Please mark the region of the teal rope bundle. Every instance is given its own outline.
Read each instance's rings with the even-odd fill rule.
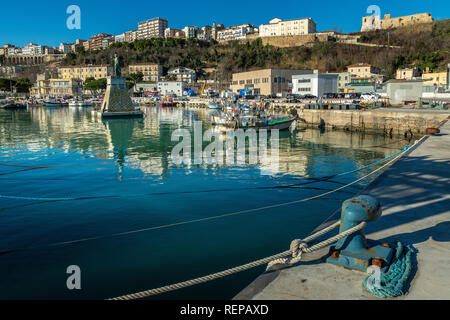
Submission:
[[[395,256],[392,263],[387,272],[381,273],[380,286],[368,285],[368,282],[372,280],[372,276],[366,277],[363,283],[366,290],[377,297],[384,298],[395,298],[406,294],[408,290],[409,284],[413,277],[414,266],[413,257],[415,254],[415,249],[411,246],[405,246],[400,242],[398,242]]]

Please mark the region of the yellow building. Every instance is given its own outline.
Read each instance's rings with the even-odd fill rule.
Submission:
[[[448,75],[446,71],[442,72],[428,73],[423,73],[422,75],[423,85],[426,86],[438,86],[438,87],[442,86],[446,86],[448,83]]]
[[[128,68],[128,70],[129,74],[142,72],[144,81],[155,81],[155,82],[159,81],[161,77],[163,72],[163,68],[162,65],[160,65],[152,63],[140,63],[136,64],[130,64]]]
[[[112,67],[108,65],[80,65],[78,66],[67,66],[58,68],[59,78],[65,80],[76,79],[80,79],[84,81],[88,78],[93,78],[97,80],[99,79],[106,78],[112,75],[113,71]]]
[[[407,68],[403,69],[398,69],[396,73],[396,79],[401,79],[410,80],[415,78],[420,77],[420,72],[418,68]]]
[[[366,63],[358,63],[353,65],[347,66],[348,73],[349,73],[358,77],[371,77],[369,76],[377,75],[378,73],[377,69],[371,65]]]

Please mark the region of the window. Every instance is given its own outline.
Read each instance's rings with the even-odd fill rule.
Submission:
[[[299,78],[298,83],[310,83],[311,81],[311,79],[300,79]]]
[[[277,83],[277,77],[274,78],[274,83]]]

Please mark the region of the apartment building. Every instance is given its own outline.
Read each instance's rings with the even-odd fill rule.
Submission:
[[[124,41],[127,42],[133,42],[137,40],[137,32],[136,30],[132,30],[124,33]]]
[[[306,74],[296,75],[292,76],[293,88],[292,93],[300,95],[310,94],[320,98],[325,93],[338,93],[338,79],[339,75],[330,73],[326,74],[319,74],[318,70],[314,70],[312,74]]]
[[[187,26],[182,29],[182,30],[184,33],[186,38],[196,38],[198,33],[200,29],[199,30],[198,26]]]
[[[109,34],[103,33],[92,36],[90,39],[90,50],[100,50],[104,49],[108,47],[110,43],[114,42],[114,36]]]
[[[253,95],[261,95],[272,96],[291,92],[292,86],[292,77],[295,75],[312,74],[313,70],[303,70],[281,69],[263,69],[253,71],[237,73],[233,74],[232,87],[232,91],[239,94],[240,90],[251,90]]]
[[[138,23],[137,38],[137,40],[142,40],[154,38],[164,37],[164,33],[165,31],[168,27],[168,21],[165,19],[157,17],[143,22]]]
[[[72,48],[73,44],[69,43],[61,43],[59,47],[59,51],[64,54],[66,54],[70,52],[72,52]]]
[[[177,81],[181,82],[185,82],[190,84],[195,83],[197,79],[197,75],[195,71],[191,69],[183,67],[181,67],[169,71],[168,74],[171,75],[175,76]]]
[[[164,34],[165,38],[185,38],[185,32],[179,29],[173,28],[166,28],[165,32]]]
[[[247,35],[247,34],[251,34],[259,31],[254,26],[250,24],[243,24],[245,25],[240,25],[229,27],[223,30],[217,32],[217,36],[216,40],[220,42],[223,41],[241,40],[246,39]]]
[[[311,18],[307,18],[292,20],[283,20],[276,18],[269,22],[269,24],[264,24],[259,27],[259,37],[283,36],[304,35],[314,33],[316,33],[316,24]]]
[[[97,80],[99,79],[106,78],[113,75],[113,67],[106,65],[80,65],[78,66],[67,66],[58,68],[58,74],[60,79],[65,80],[76,79],[80,79],[84,81],[88,78],[93,78]]]
[[[156,82],[159,81],[162,75],[163,71],[163,67],[164,66],[153,63],[140,63],[136,64],[130,64],[128,68],[128,72],[129,74],[142,72],[143,76],[143,80],[146,81],[152,81]]]
[[[212,28],[211,26],[203,26],[198,32],[197,37],[199,40],[203,40],[208,41],[213,39],[213,35]]]
[[[428,23],[434,21],[430,13],[421,13],[412,15],[393,18],[392,19],[391,14],[385,14],[383,19],[379,16],[372,15],[370,16],[366,16],[362,18],[362,25],[361,32],[371,31],[374,30],[396,28],[415,24],[422,23]]]
[[[44,73],[37,76],[37,80],[33,87],[30,90],[30,94],[38,98],[55,97],[74,96],[81,95],[83,91],[83,83],[81,79],[74,79],[64,80],[56,78],[51,78],[48,73]]]

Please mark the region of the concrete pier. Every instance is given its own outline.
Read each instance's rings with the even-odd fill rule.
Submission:
[[[412,282],[408,294],[396,299],[450,299],[450,291],[450,223],[450,120],[440,126],[441,133],[427,138],[395,163],[373,182],[363,193],[377,198],[383,206],[383,215],[379,220],[368,224],[366,228],[366,238],[394,244],[399,241],[417,249],[418,269]],[[294,267],[263,274],[234,298],[237,300],[264,299],[277,300],[342,300],[379,299],[366,291],[363,287],[363,280],[368,274],[349,270],[324,262],[324,258],[328,253],[328,247],[315,253],[304,255],[304,260]],[[317,229],[332,224],[340,218],[339,211]],[[288,242],[280,251],[286,250],[289,246]],[[327,235],[328,237],[337,233],[335,232]]]

